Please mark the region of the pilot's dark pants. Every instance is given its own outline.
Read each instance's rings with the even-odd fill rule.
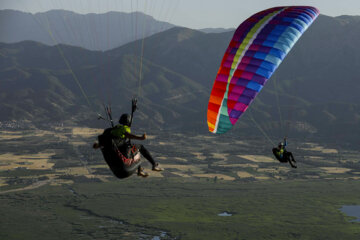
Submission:
[[[284,154],[285,158],[286,158],[290,161],[295,161],[294,157],[293,156],[292,152],[289,152],[285,151]]]
[[[142,155],[143,156],[153,165],[151,166],[155,166],[155,161],[148,150],[141,144],[135,144],[135,145],[139,150]]]

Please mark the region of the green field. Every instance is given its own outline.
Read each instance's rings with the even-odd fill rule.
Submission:
[[[4,194],[0,195],[1,210],[0,239],[150,239],[164,232],[162,239],[360,239],[360,223],[350,222],[352,218],[342,214],[338,209],[344,204],[360,204],[360,182],[352,180],[330,180],[302,181],[294,180],[245,183],[224,181],[188,180],[181,178],[162,179],[158,178],[144,179],[134,177],[126,180],[103,183],[80,183],[72,185],[54,186],[45,186],[30,191]],[[222,217],[217,215],[225,211],[231,213],[232,217]]]
[[[166,170],[161,173],[149,172],[150,176],[145,179],[134,176],[124,180],[116,179],[105,164],[99,151],[92,150],[91,146],[96,137],[96,129],[68,128],[59,129],[18,131],[3,131],[0,140],[0,240],[25,239],[145,239],[153,240],[182,239],[275,239],[360,239],[360,222],[351,222],[353,217],[345,216],[339,209],[344,205],[360,205],[360,163],[358,150],[341,149],[330,146],[292,140],[289,147],[296,155],[299,168],[293,169],[287,164],[281,164],[269,154],[269,147],[260,138],[243,141],[232,138],[220,141],[216,136],[164,133],[160,135],[151,135],[144,143]],[[225,211],[233,216],[223,217],[217,215]],[[149,164],[145,162],[144,167],[149,171]]]

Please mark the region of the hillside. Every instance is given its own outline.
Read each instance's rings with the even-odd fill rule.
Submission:
[[[145,39],[142,73],[143,79],[139,82],[141,41],[136,41],[106,52],[89,51],[79,48],[67,46],[51,47],[32,42],[23,42],[15,44],[1,44],[0,82],[2,86],[0,94],[2,102],[0,106],[2,122],[14,119],[26,119],[40,123],[51,121],[70,123],[95,124],[96,113],[101,112],[103,102],[112,104],[115,117],[124,111],[130,111],[130,100],[132,96],[139,95],[139,111],[136,116],[136,124],[147,129],[154,129],[207,132],[206,115],[208,97],[223,54],[232,35],[232,32],[218,33],[206,33],[184,28],[174,28],[151,36]],[[359,85],[357,79],[359,75],[360,51],[356,46],[360,30],[358,26],[358,17],[343,16],[334,18],[321,15],[298,42],[253,104],[250,110],[243,117],[229,134],[247,136],[261,135],[257,124],[270,136],[276,139],[286,135],[307,139],[322,139],[334,141],[358,141],[360,113]],[[60,48],[89,100],[88,105],[73,76],[59,53]]]

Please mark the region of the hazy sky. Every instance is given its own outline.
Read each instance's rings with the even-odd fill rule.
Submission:
[[[27,12],[41,12],[53,9],[64,9],[73,11],[79,13],[101,13],[111,11],[120,11],[125,12],[140,11],[153,16],[159,20],[163,20],[178,25],[196,29],[210,27],[217,27],[232,28],[236,27],[244,20],[251,15],[258,11],[275,6],[296,5],[310,5],[318,8],[322,14],[330,16],[349,15],[360,15],[360,0],[0,0],[0,9],[15,9]]]

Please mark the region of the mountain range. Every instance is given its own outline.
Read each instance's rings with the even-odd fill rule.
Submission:
[[[180,27],[175,27],[146,37],[144,41],[137,40],[107,51],[90,51],[83,48],[65,45],[48,46],[32,41],[0,44],[0,121],[18,120],[23,119],[39,125],[48,123],[83,124],[91,126],[105,125],[96,119],[97,114],[102,112],[103,104],[111,103],[115,119],[123,112],[130,111],[130,99],[136,95],[140,101],[134,124],[150,131],[168,130],[202,132],[207,132],[206,116],[207,104],[212,85],[225,50],[234,32],[207,33]],[[278,138],[287,135],[306,140],[359,143],[360,125],[360,102],[358,78],[360,71],[360,51],[357,47],[360,31],[359,25],[360,17],[354,16],[330,17],[321,15],[304,34],[293,48],[246,113],[229,134],[241,137],[251,137],[263,133],[271,137]]]
[[[57,44],[62,44],[82,47],[91,50],[107,50],[115,48],[128,43],[174,27],[174,25],[169,23],[157,20],[150,16],[140,12],[125,13],[123,12],[109,12],[101,14],[80,14],[64,10],[53,10],[45,12],[33,14],[14,10],[0,10],[0,17],[2,24],[0,24],[0,42],[9,43],[13,43],[30,40],[53,46]]]

